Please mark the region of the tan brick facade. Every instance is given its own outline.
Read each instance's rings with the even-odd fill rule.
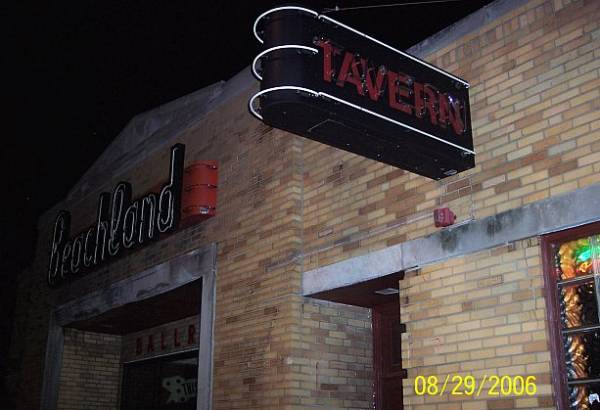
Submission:
[[[439,405],[440,410],[461,408],[483,409],[490,408],[554,408],[550,378],[550,356],[548,350],[543,281],[539,245],[536,237],[509,245],[427,267],[409,274],[401,283],[401,320],[409,326],[403,340],[403,359],[409,375],[404,391],[407,408],[417,409],[428,408],[434,400],[425,396],[416,396],[413,389],[415,376],[436,376],[443,380],[449,375],[474,376],[480,382],[485,375],[515,376],[520,375],[535,376],[538,394],[531,397],[492,397],[487,394],[488,385],[479,398],[453,396],[447,393],[434,401],[449,404]]]
[[[371,409],[372,346],[369,310],[302,297],[302,273],[434,233],[432,210],[447,205],[458,215],[457,222],[468,222],[600,183],[600,1],[531,0],[423,58],[469,81],[477,167],[438,182],[265,126],[248,115],[246,102],[254,86],[242,90],[168,141],[186,143],[186,162],[210,159],[219,161],[218,216],[161,239],[54,291],[47,288],[45,275],[52,224],[58,210],[67,208],[72,214],[72,233],[79,232],[94,222],[98,193],[110,190],[120,180],[132,181],[135,198],[167,179],[168,145],[147,153],[142,144],[131,148],[130,155],[138,160],[120,174],[105,172],[101,185],[91,185],[83,196],[77,192],[44,214],[39,223],[38,252],[31,270],[21,274],[10,383],[20,409],[39,408],[49,313],[59,305],[209,243],[218,244],[213,386],[213,409]],[[409,370],[405,388],[405,409],[554,408],[540,252],[536,237],[426,267],[400,281],[401,314],[408,331],[403,337],[403,365]],[[532,374],[539,377],[538,394],[534,398],[487,398],[415,397],[411,386],[416,375],[451,374]],[[76,345],[83,338],[98,338],[111,353],[118,343],[117,356],[107,357],[107,364],[120,355],[120,338],[67,330],[58,408],[81,408],[70,404],[90,400],[89,386],[72,382],[79,372]],[[117,391],[112,386],[106,404],[97,408],[117,408]],[[119,377],[115,366],[105,369],[116,381]]]
[[[121,368],[121,337],[112,335],[81,331],[73,329],[65,329],[65,339],[58,404],[59,408],[67,410],[90,409],[106,410],[118,408],[120,388]]]
[[[493,215],[536,201],[600,182],[600,90],[599,68],[600,48],[598,25],[599,7],[596,1],[576,1],[556,11],[552,1],[530,1],[527,5],[509,13],[433,54],[426,56],[426,60],[469,81],[476,162],[476,167],[438,182],[313,142],[305,142],[305,163],[312,164],[305,174],[304,224],[310,257],[304,258],[306,269],[324,265],[437,231],[430,220],[433,209],[442,205],[449,206],[457,215],[457,222]]]

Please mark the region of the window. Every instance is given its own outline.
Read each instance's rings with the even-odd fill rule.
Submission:
[[[552,356],[553,379],[559,409],[600,409],[600,234],[600,223],[594,224],[544,236],[542,240],[543,257],[547,294],[546,301],[549,318],[550,341]]]
[[[130,363],[124,365],[124,371],[121,410],[181,410],[196,409],[198,358],[198,350]]]

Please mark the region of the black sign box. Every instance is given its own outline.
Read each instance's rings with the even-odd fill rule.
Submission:
[[[259,16],[254,25],[254,34],[264,47],[252,64],[253,73],[261,82],[260,91],[249,100],[250,111],[267,124],[299,135],[434,179],[440,179],[474,167],[474,158],[467,83],[459,78],[328,17],[301,7],[287,6],[273,9]]]

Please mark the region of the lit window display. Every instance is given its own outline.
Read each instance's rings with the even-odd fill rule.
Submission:
[[[574,409],[600,409],[600,318],[599,314],[600,292],[600,236],[596,235],[565,242],[554,246],[554,269],[556,282],[558,289],[558,303],[560,318],[563,353],[566,367],[566,380],[569,408]]]

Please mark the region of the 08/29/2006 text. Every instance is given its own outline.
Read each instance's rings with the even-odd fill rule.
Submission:
[[[452,375],[448,374],[445,378],[440,378],[436,376],[416,376],[414,384],[414,390],[416,395],[441,396],[447,393],[453,396],[473,396],[478,397],[482,394],[490,396],[507,396],[511,395],[520,396],[532,396],[537,393],[536,376],[511,376],[485,375],[479,382],[475,377],[470,375],[464,376],[456,374]]]

